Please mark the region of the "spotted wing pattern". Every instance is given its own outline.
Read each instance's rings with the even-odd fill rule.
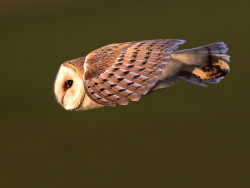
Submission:
[[[138,101],[142,95],[146,95],[159,79],[169,60],[172,52],[178,48],[178,45],[182,44],[186,41],[174,39],[163,39],[159,40],[152,40],[136,42],[124,43],[122,44],[127,48],[123,48],[118,54],[114,53],[115,58],[113,62],[107,62],[105,67],[105,69],[101,70],[97,68],[99,74],[84,81],[85,89],[88,96],[97,103],[106,106],[115,106],[116,104],[127,105],[131,99],[131,101]],[[87,68],[86,73],[91,70],[91,64],[86,61],[86,66]],[[95,65],[99,65],[97,61]],[[126,44],[130,44],[127,47]]]

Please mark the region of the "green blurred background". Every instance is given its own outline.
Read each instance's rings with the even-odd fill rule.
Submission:
[[[0,148],[0,187],[7,188],[78,188],[82,187],[95,188],[105,187],[114,188],[162,187],[179,188],[187,187],[198,188],[218,188],[225,187],[250,188],[250,105],[249,72],[250,68],[249,55],[249,1],[238,0],[230,2],[226,0],[216,1],[191,1],[181,0],[177,1],[109,0],[102,1],[52,0],[37,1],[27,0],[0,0],[0,19],[1,77]],[[61,63],[67,60],[82,56],[97,48],[110,43],[161,38],[176,38],[188,40],[181,49],[195,47],[219,41],[227,42],[231,59],[231,73],[219,84],[205,88],[182,82],[168,89],[159,91],[144,97],[138,102],[133,102],[128,105],[82,112],[69,112],[60,107],[54,98],[53,87],[55,77]]]

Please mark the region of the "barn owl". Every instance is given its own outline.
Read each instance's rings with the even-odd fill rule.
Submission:
[[[229,71],[229,66],[228,64],[230,56],[226,55],[227,49],[226,45],[222,42],[213,43],[208,45],[190,49],[181,50],[177,51],[179,45],[183,44],[186,41],[177,39],[161,39],[157,40],[149,40],[111,44],[92,51],[86,57],[82,57],[65,62],[61,65],[56,77],[54,89],[57,101],[67,110],[88,110],[107,106],[126,105],[131,101],[138,101],[142,96],[157,90],[170,87],[180,79],[197,85],[204,86],[208,83],[218,83]]]

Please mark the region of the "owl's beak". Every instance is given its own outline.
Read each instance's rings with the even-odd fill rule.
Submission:
[[[58,102],[63,106],[64,106],[63,100],[64,102],[63,98],[64,100],[64,94],[61,98],[57,98]]]

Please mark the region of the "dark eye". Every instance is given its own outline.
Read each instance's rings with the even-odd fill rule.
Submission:
[[[66,83],[66,88],[70,88],[73,84],[73,80],[68,80]]]

